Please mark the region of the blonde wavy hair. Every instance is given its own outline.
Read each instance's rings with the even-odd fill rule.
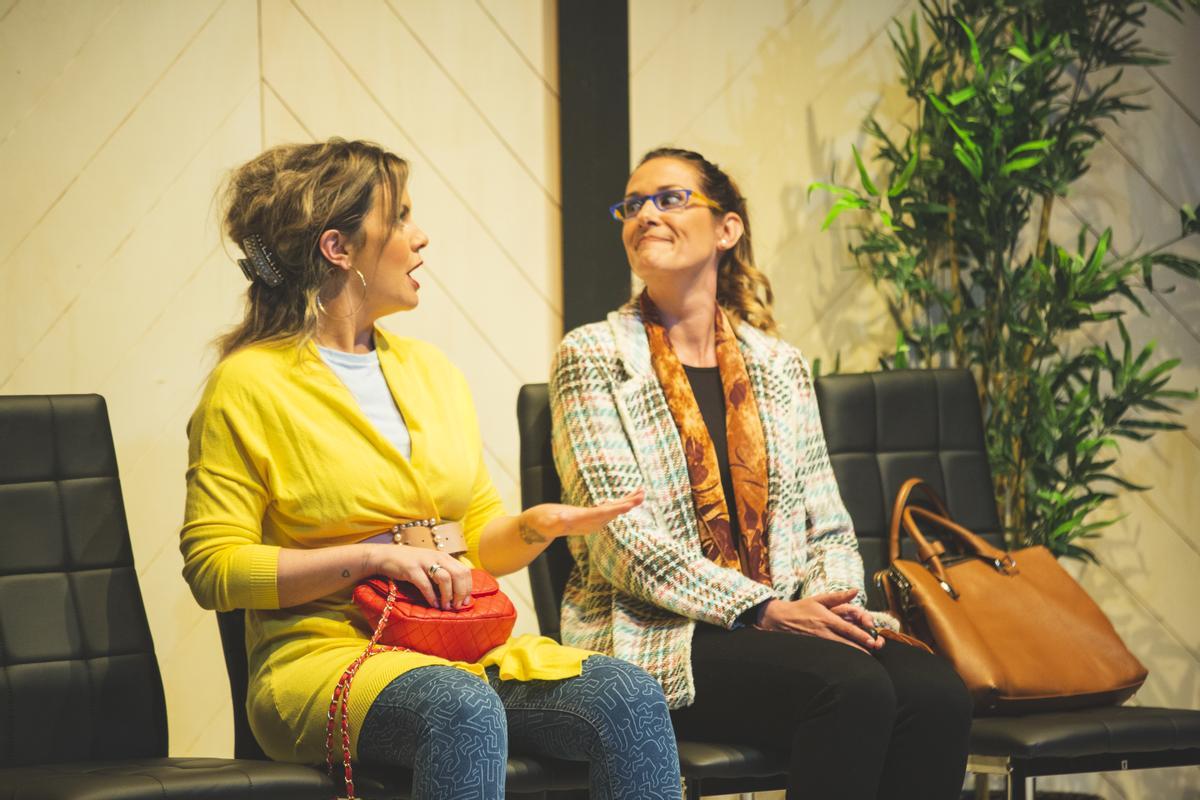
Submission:
[[[273,147],[231,172],[222,190],[223,234],[242,249],[247,238],[256,234],[270,252],[283,281],[273,287],[257,277],[249,285],[244,319],[215,342],[222,359],[239,349],[258,342],[303,343],[314,335],[318,322],[317,300],[321,292],[336,292],[347,278],[345,271],[333,268],[321,254],[318,242],[323,232],[334,228],[360,247],[364,237],[363,222],[374,206],[377,191],[382,191],[386,218],[394,227],[399,219],[401,201],[409,172],[407,162],[374,143],[333,138],[314,144],[289,144]]]
[[[718,264],[717,287],[717,302],[733,318],[773,335],[778,335],[778,330],[772,309],[774,296],[769,280],[754,264],[750,222],[746,201],[734,181],[722,170],[699,153],[685,149],[666,147],[647,152],[639,162],[639,166],[657,158],[672,158],[691,164],[697,171],[701,191],[720,206],[712,211],[716,217],[732,211],[742,219],[744,232],[735,247],[721,254]]]

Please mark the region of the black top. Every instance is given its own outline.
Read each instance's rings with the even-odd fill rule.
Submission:
[[[727,446],[725,397],[718,367],[695,367],[684,365],[684,369],[716,452],[722,488],[730,518],[732,536],[735,542],[740,542],[740,526],[736,508],[734,491]]]
[[[683,365],[694,396],[715,449],[726,505],[729,512],[732,536],[738,547],[739,555],[745,559],[744,545],[741,540],[739,523],[728,454],[724,392],[718,367],[695,367]],[[734,624],[735,628],[753,624],[757,619],[758,610],[766,602],[755,605],[743,612]],[[725,629],[698,621],[695,630],[697,634],[724,632]]]

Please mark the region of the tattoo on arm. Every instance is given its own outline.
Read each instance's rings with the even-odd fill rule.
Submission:
[[[351,577],[351,572],[347,569],[343,569],[342,573],[341,574],[343,578],[347,578]]]
[[[549,541],[537,531],[532,528],[524,522],[519,522],[519,534],[522,540],[527,544],[541,544]]]

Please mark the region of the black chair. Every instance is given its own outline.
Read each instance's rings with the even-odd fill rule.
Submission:
[[[307,798],[329,800],[331,786],[314,769],[286,764],[217,758],[168,758],[167,722],[163,688],[134,565],[104,399],[93,396],[16,396],[0,398],[0,797],[10,800],[139,800],[143,798]]]
[[[902,480],[915,475],[926,480],[945,498],[951,515],[998,544],[1001,539],[982,427],[982,418],[974,379],[967,370],[909,370],[859,375],[830,376],[817,380],[816,392],[831,459],[843,498],[854,522],[868,577],[884,566],[891,501]],[[968,770],[979,775],[1000,774],[1007,779],[1008,798],[1020,800],[1032,795],[1033,777],[1200,764],[1200,711],[1124,706],[1070,712],[976,719],[972,727]],[[879,598],[871,591],[872,607],[880,607]]]
[[[217,613],[218,622],[230,686],[234,717],[235,741],[234,753],[237,758],[263,760],[268,759],[257,742],[249,725],[246,703],[248,684],[248,671],[245,647],[245,612],[241,610]],[[513,795],[543,797],[547,791],[584,788],[588,785],[586,764],[510,753],[507,765],[506,792]],[[411,792],[411,772],[405,769],[355,765],[354,772],[356,795],[371,800],[409,797]],[[331,797],[336,787],[330,779],[325,798]],[[340,794],[344,787],[339,784],[336,788]]]
[[[223,798],[327,800],[342,788],[318,768],[267,761],[250,731],[245,708],[247,680],[243,611],[218,614],[235,715],[235,759],[169,758],[163,688],[136,575],[105,404],[99,396],[0,397],[0,798],[7,800],[181,800]],[[541,795],[545,789],[586,786],[586,764],[513,756],[508,763],[508,785],[514,795]],[[406,797],[411,779],[407,772],[363,769],[356,770],[357,787],[366,798]]]
[[[830,376],[816,380],[816,392],[830,455],[841,493],[856,529],[865,567],[870,608],[884,607],[870,576],[885,565],[891,500],[904,478],[922,476],[942,494],[953,516],[997,545],[1002,542],[984,443],[980,410],[973,377],[965,369]],[[968,771],[984,776],[996,774],[1006,777],[1008,798],[1020,800],[1030,797],[1033,777],[1200,764],[1200,711],[1125,706],[1019,717],[980,718],[972,725]],[[525,506],[559,497],[560,489],[549,448],[549,412],[546,384],[523,386],[518,402],[521,443],[522,497]],[[573,563],[566,546],[553,546],[529,568],[539,620],[546,635],[557,634],[561,593]],[[757,753],[761,760],[742,773],[745,788],[727,788],[738,783],[702,781],[704,790],[731,792],[782,787],[783,778],[761,778],[762,771],[785,768],[779,754]],[[735,778],[735,765],[725,763],[726,777]],[[680,743],[683,764],[685,743]]]
[[[678,741],[681,772],[686,781],[688,800],[697,800],[705,794],[729,794],[786,788],[787,757],[785,752],[769,752],[755,746],[682,741]],[[528,384],[519,391],[517,416],[520,432],[520,458],[522,506],[526,508],[544,502],[559,502],[561,495],[561,486],[552,458],[550,434],[551,428],[547,384]],[[561,641],[559,612],[564,588],[574,563],[564,540],[553,542],[528,568],[530,582],[541,634]]]

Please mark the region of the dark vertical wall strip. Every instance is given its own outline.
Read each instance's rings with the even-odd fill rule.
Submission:
[[[630,290],[629,272],[617,224],[607,217],[607,207],[623,196],[630,160],[629,119],[628,0],[560,0],[558,7],[558,36],[560,107],[560,148],[562,191],[563,288],[564,332],[601,318],[628,298]]]

